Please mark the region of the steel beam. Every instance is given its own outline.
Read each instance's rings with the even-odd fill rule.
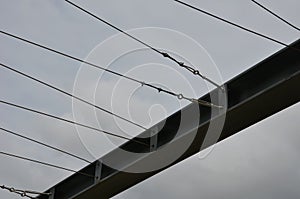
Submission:
[[[120,149],[116,149],[106,155],[83,169],[79,172],[90,174],[96,178],[89,178],[78,173],[71,176],[47,191],[53,193],[51,199],[88,199],[109,198],[160,172],[193,155],[215,143],[223,140],[256,123],[300,101],[300,94],[299,90],[300,80],[300,56],[299,52],[291,48],[285,48],[229,81],[225,85],[227,91],[228,103],[222,105],[227,106],[226,112],[217,111],[213,118],[210,118],[213,110],[196,104],[191,104],[183,109],[175,113],[163,121],[155,125],[141,134],[143,136],[149,135],[147,139],[140,136],[133,138],[149,145],[149,147],[130,141],[129,141],[119,148],[138,154],[137,156],[127,156],[120,155]],[[184,145],[187,141],[191,142],[181,155],[168,164],[156,170],[138,173],[128,172],[129,170],[143,164],[152,166],[159,165],[164,158],[175,153],[177,149]],[[208,130],[211,123],[221,121],[225,118],[225,122],[220,135],[213,135],[217,140],[209,140]],[[218,96],[220,91],[215,90],[199,99],[206,100],[211,100],[211,96]],[[183,115],[188,116],[183,127],[179,125],[181,124]],[[300,49],[300,40],[291,45],[296,48]],[[114,165],[118,165],[117,169],[110,166],[105,162],[113,162]],[[161,149],[166,150],[159,155],[153,152]],[[49,197],[39,196],[38,199],[49,199]],[[200,110],[200,116],[196,115],[196,110]],[[193,122],[199,117],[197,123]]]

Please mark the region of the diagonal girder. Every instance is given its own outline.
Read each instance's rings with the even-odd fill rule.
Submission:
[[[227,92],[227,100],[224,105],[228,109],[212,109],[205,107],[201,107],[195,103],[190,105],[168,117],[167,119],[153,126],[134,139],[144,142],[150,147],[139,145],[135,142],[129,141],[119,148],[114,150],[98,160],[84,168],[80,172],[89,174],[95,176],[94,179],[78,174],[73,175],[46,191],[52,193],[51,197],[42,196],[36,197],[40,199],[87,199],[110,198],[119,193],[185,159],[214,144],[227,138],[252,125],[296,103],[300,101],[300,94],[299,90],[300,80],[300,53],[291,48],[285,48],[229,81],[225,85]],[[217,98],[223,95],[220,91],[215,90],[199,99],[211,101],[212,98]],[[219,134],[217,129],[209,131],[211,123],[220,123],[222,128]],[[174,153],[174,159],[167,164],[161,165],[167,157],[171,157]],[[135,153],[137,155],[124,155],[121,149]],[[300,40],[291,45],[295,48],[300,49]],[[143,172],[130,172],[144,167],[149,167]],[[176,153],[181,150],[182,153]],[[212,112],[214,117],[211,118]],[[222,125],[224,119],[224,127]]]

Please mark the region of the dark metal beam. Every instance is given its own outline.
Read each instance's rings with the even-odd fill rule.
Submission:
[[[241,74],[226,83],[228,103],[222,103],[228,108],[223,110],[211,109],[194,104],[188,106],[172,115],[143,133],[135,139],[147,143],[149,147],[129,141],[80,171],[95,176],[94,179],[79,174],[75,174],[48,190],[53,193],[50,199],[88,199],[109,198],[156,174],[212,145],[227,138],[252,125],[296,103],[300,101],[300,94],[299,90],[300,80],[300,53],[290,48],[286,48],[275,54]],[[218,98],[223,95],[220,91],[215,90],[200,99],[210,101],[214,97]],[[129,172],[129,171],[149,166],[145,172]],[[125,155],[121,152],[121,149],[138,154],[136,155]],[[172,159],[174,153],[174,161],[164,165],[162,163],[168,158]],[[219,124],[223,127],[218,134],[218,129],[210,124]],[[300,40],[291,45],[300,49]],[[38,199],[48,199],[47,197],[39,196]],[[221,125],[223,120],[225,121],[224,126]],[[161,153],[154,153],[159,150]],[[181,154],[179,150],[184,150]],[[213,118],[210,116],[214,113]],[[154,169],[157,165],[157,170]]]

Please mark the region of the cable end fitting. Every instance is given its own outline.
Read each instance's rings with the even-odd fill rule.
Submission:
[[[177,97],[179,100],[183,99],[184,98],[183,94],[178,94]]]
[[[167,57],[170,58],[170,55],[169,54],[165,52],[161,52],[161,53],[163,57]]]
[[[202,76],[199,71],[200,70],[194,70],[193,73],[195,75],[200,75],[202,78]]]
[[[184,62],[178,62],[178,65],[182,67],[186,67],[185,66]]]
[[[200,105],[213,108],[217,108],[222,109],[223,107],[224,106],[216,105],[215,104],[205,101],[196,99],[192,99],[189,101],[196,103],[200,104]]]

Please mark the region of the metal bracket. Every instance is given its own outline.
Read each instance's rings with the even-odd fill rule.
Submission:
[[[102,167],[102,163],[99,159],[96,163],[95,172],[95,183],[98,183],[101,179],[101,173]]]
[[[157,143],[158,137],[157,135],[158,131],[158,127],[156,126],[154,127],[150,130],[150,152],[152,152],[156,150],[157,148]]]
[[[55,192],[55,187],[54,187],[50,189],[50,193],[51,193],[49,197],[49,199],[56,199],[54,198]]]

